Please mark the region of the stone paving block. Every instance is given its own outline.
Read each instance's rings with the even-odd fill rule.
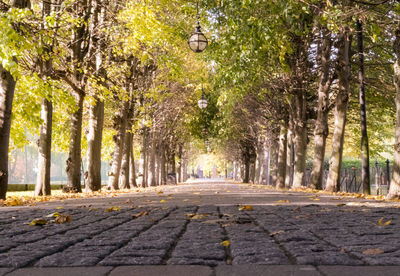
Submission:
[[[382,276],[386,275],[391,276],[400,276],[400,266],[318,266],[318,268],[324,275],[329,276],[338,276],[336,275],[345,276]]]
[[[114,256],[110,256],[99,262],[99,265],[106,266],[119,266],[140,265],[158,265],[162,263],[162,258],[157,256],[150,256],[152,257],[146,256],[118,256],[112,257]]]
[[[0,276],[2,276],[7,275],[5,274],[9,272],[13,269],[9,268],[0,268]]]
[[[194,266],[188,265],[176,266],[170,265],[168,266],[125,266],[116,268],[112,270],[109,276],[156,276],[154,275],[171,276],[181,275],[183,276],[187,275],[194,276],[212,276],[213,272],[211,268],[206,266]]]
[[[114,268],[112,267],[65,267],[61,268],[26,268],[18,269],[6,275],[9,276],[84,276],[106,276]]]
[[[310,276],[323,276],[312,266],[305,266],[283,265],[270,265],[266,266],[260,265],[233,265],[229,266],[227,265],[225,266],[218,266],[215,268],[216,276],[242,276],[246,275],[257,276]]]

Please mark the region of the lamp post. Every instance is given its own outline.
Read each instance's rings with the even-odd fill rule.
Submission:
[[[200,109],[205,109],[207,107],[208,103],[206,99],[205,100],[204,91],[202,87],[202,94],[200,100],[198,101],[198,105]]]
[[[199,53],[203,51],[207,47],[208,43],[208,41],[204,34],[201,32],[201,28],[199,20],[200,18],[199,14],[198,1],[197,3],[197,24],[195,28],[195,30],[190,37],[188,41],[189,48],[196,53]]]

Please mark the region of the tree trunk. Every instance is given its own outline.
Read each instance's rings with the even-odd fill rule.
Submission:
[[[50,175],[51,163],[51,151],[52,129],[52,113],[53,107],[51,101],[44,98],[41,104],[41,119],[44,121],[40,127],[40,136],[38,142],[39,149],[38,164],[38,169],[37,180],[35,188],[35,196],[47,195],[51,195]]]
[[[395,135],[394,152],[392,174],[389,191],[387,195],[388,199],[400,198],[400,23],[395,32],[395,41],[393,45],[393,49],[396,56],[394,64],[394,83],[396,90],[396,97],[395,101],[396,105],[396,122]]]
[[[332,143],[332,155],[329,162],[330,166],[325,190],[333,192],[336,192],[340,190],[340,172],[342,160],[344,137],[347,108],[349,97],[350,73],[350,51],[351,39],[349,30],[347,28],[340,33],[338,44],[338,56],[339,60],[338,67],[339,91],[336,99],[335,116],[334,129]]]
[[[146,136],[145,131],[146,133],[146,129],[145,127],[142,131],[142,141],[140,151],[139,167],[137,185],[140,187],[145,187],[144,175],[145,173],[145,167],[146,143]]]
[[[361,136],[361,149],[362,171],[362,188],[364,194],[371,194],[370,183],[370,179],[369,156],[369,150],[367,128],[366,101],[365,90],[364,58],[363,37],[363,27],[361,22],[358,18],[357,23],[357,31],[359,66],[359,70],[358,74],[359,80],[359,90],[360,112]]]
[[[74,112],[71,116],[71,128],[70,141],[69,156],[66,162],[67,164],[66,170],[68,178],[67,186],[70,187],[72,192],[82,192],[81,183],[81,145],[82,127],[83,105],[84,96],[77,93],[76,98],[78,110]]]
[[[330,75],[331,65],[331,61],[330,63],[332,41],[330,32],[325,27],[321,27],[321,33],[322,37],[318,47],[317,61],[319,69],[318,72],[319,77],[318,94],[318,107],[314,133],[315,141],[313,165],[309,184],[310,188],[322,190],[322,182],[324,167],[324,163],[326,144],[326,139],[329,133],[328,123],[329,103],[329,94],[331,83]]]
[[[38,172],[36,181],[35,192],[35,196],[47,195],[51,195],[50,173],[51,165],[51,151],[52,129],[52,115],[53,109],[52,102],[45,98],[43,98],[41,104],[41,118],[43,122],[40,127],[40,136],[38,142],[38,149],[39,153],[38,160]],[[40,63],[40,73],[44,79],[47,77],[52,65],[52,59],[48,59]],[[51,10],[51,6],[50,2],[42,1],[42,22],[41,29],[46,30],[44,23],[46,16],[50,15]],[[50,55],[50,49],[42,39],[41,41],[46,55]]]
[[[151,187],[156,186],[156,162],[156,142],[154,130],[153,129],[150,137],[151,141],[149,164],[148,183],[149,186]]]
[[[286,149],[287,151],[287,126],[285,125],[281,125],[279,141],[278,158],[278,164],[277,173],[278,171],[276,187],[279,188],[284,188],[285,186],[286,161],[287,154]]]
[[[270,161],[271,165],[270,166],[271,181],[272,183],[270,184],[276,187],[278,174],[278,151],[279,147],[278,142],[276,139],[274,139],[272,147]]]
[[[119,189],[126,189],[130,188],[130,183],[129,185],[130,177],[130,161],[131,153],[132,145],[131,147],[132,139],[132,133],[128,131],[125,134],[125,138],[122,157],[120,174],[119,185]],[[130,127],[129,125],[127,129],[131,129],[131,125]]]
[[[87,158],[88,164],[87,166],[86,191],[97,191],[101,189],[101,155],[102,139],[104,116],[104,102],[99,99],[94,95],[95,100],[94,104],[90,106],[89,111],[89,132],[87,136]]]
[[[166,164],[165,150],[164,143],[162,142],[160,147],[161,160],[160,164],[161,174],[161,185],[166,185],[167,181]]]
[[[178,161],[179,159],[178,164],[178,183],[182,183],[183,182],[182,179],[183,179],[182,176],[182,168],[183,164],[182,155],[182,146],[180,143],[178,146]]]
[[[286,164],[285,183],[285,187],[290,188],[288,187],[292,187],[293,183],[293,176],[294,156],[293,135],[293,125],[292,120],[290,115],[288,130],[287,135],[287,151]]]
[[[130,188],[133,188],[138,186],[136,180],[136,174],[135,161],[133,149],[133,134],[131,133],[130,132],[131,140],[129,144],[130,148],[129,149],[129,154],[130,158],[129,165],[129,184]]]
[[[11,121],[12,106],[15,89],[16,81],[11,74],[11,73],[4,68],[0,62],[0,199],[6,199],[6,195],[8,187],[8,155],[10,135]],[[17,8],[25,8],[30,5],[29,1],[20,0],[16,0],[11,3],[12,7]],[[14,62],[18,61],[15,58]]]
[[[122,160],[124,145],[127,126],[128,115],[129,109],[129,101],[125,100],[122,104],[117,115],[114,118],[114,127],[117,131],[113,138],[115,146],[112,158],[112,165],[108,174],[109,175],[108,184],[108,188],[116,191],[119,187],[119,179]]]
[[[307,132],[306,121],[306,101],[305,96],[303,91],[300,91],[294,96],[295,100],[295,113],[293,117],[294,127],[294,157],[294,168],[293,187],[296,188],[302,187],[304,182],[306,163]]]
[[[16,82],[12,76],[0,63],[0,199],[5,199],[8,187],[8,155],[10,135],[12,105],[14,94]]]
[[[87,165],[85,189],[88,192],[101,190],[101,153],[104,118],[104,102],[98,97],[96,89],[92,86],[90,91],[93,98],[94,102],[89,108],[89,128],[87,138]],[[93,4],[93,12],[91,16],[90,29],[91,36],[90,37],[90,57],[93,57],[92,61],[95,65],[95,77],[105,77],[101,73],[101,68],[102,70],[104,60],[103,51],[105,47],[104,36],[99,30],[106,20],[106,10],[108,1],[97,0],[92,2]]]

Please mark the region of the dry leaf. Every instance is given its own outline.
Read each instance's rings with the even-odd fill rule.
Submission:
[[[112,207],[110,207],[106,209],[106,212],[119,211],[120,211],[120,207],[114,206]]]
[[[59,212],[55,212],[55,213],[50,214],[45,217],[56,217],[60,216],[60,213]]]
[[[183,202],[185,202],[190,201],[188,199],[184,199]]]
[[[389,220],[385,222],[383,222],[384,218],[383,217],[381,218],[380,219],[377,224],[379,226],[386,226],[390,224],[392,220]]]
[[[290,201],[288,200],[280,200],[276,201],[276,203],[290,203]]]
[[[61,215],[57,216],[54,222],[60,224],[66,223],[69,222],[67,223],[71,222],[71,216],[69,215]]]
[[[192,194],[199,195],[200,195],[200,192],[195,192]]]
[[[374,255],[383,254],[384,252],[383,250],[379,248],[374,248],[376,249],[368,249],[362,252],[365,255]]]
[[[161,203],[165,203],[166,201],[164,199],[159,202]]]
[[[160,195],[163,194],[163,191],[160,191],[156,194]]]
[[[224,240],[226,241],[221,242],[221,245],[225,246],[223,247],[228,247],[229,246],[231,242],[228,240]]]
[[[336,205],[338,207],[346,206],[346,204],[345,203],[341,203]]]
[[[57,207],[56,209],[60,210],[58,209],[64,209],[64,207]]]
[[[243,205],[239,206],[238,210],[241,211],[252,211],[254,210],[252,206],[253,205]]]
[[[39,218],[41,219],[35,219],[31,222],[28,224],[31,226],[40,225],[44,225],[48,223],[49,222],[45,219]]]
[[[189,216],[191,220],[192,219],[201,219],[205,217],[207,217],[210,215],[208,214],[194,214],[193,216]]]
[[[133,214],[132,217],[136,219],[136,218],[146,215],[150,214],[149,213],[148,211],[143,211],[137,214]]]
[[[284,230],[280,230],[275,232],[270,233],[270,235],[271,237],[285,232]]]

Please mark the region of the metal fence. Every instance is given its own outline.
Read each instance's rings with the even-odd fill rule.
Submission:
[[[392,170],[389,160],[384,161],[386,162],[381,162],[375,161],[374,166],[370,166],[370,172],[371,194],[378,195],[386,195],[389,189],[390,185],[390,178]],[[340,174],[341,180],[341,191],[345,192],[358,193],[362,193],[361,180],[361,168],[352,167],[342,169]],[[305,176],[305,186],[309,186],[311,172],[311,168],[307,168]],[[328,170],[324,170],[323,181],[323,188],[325,188],[328,175]]]

